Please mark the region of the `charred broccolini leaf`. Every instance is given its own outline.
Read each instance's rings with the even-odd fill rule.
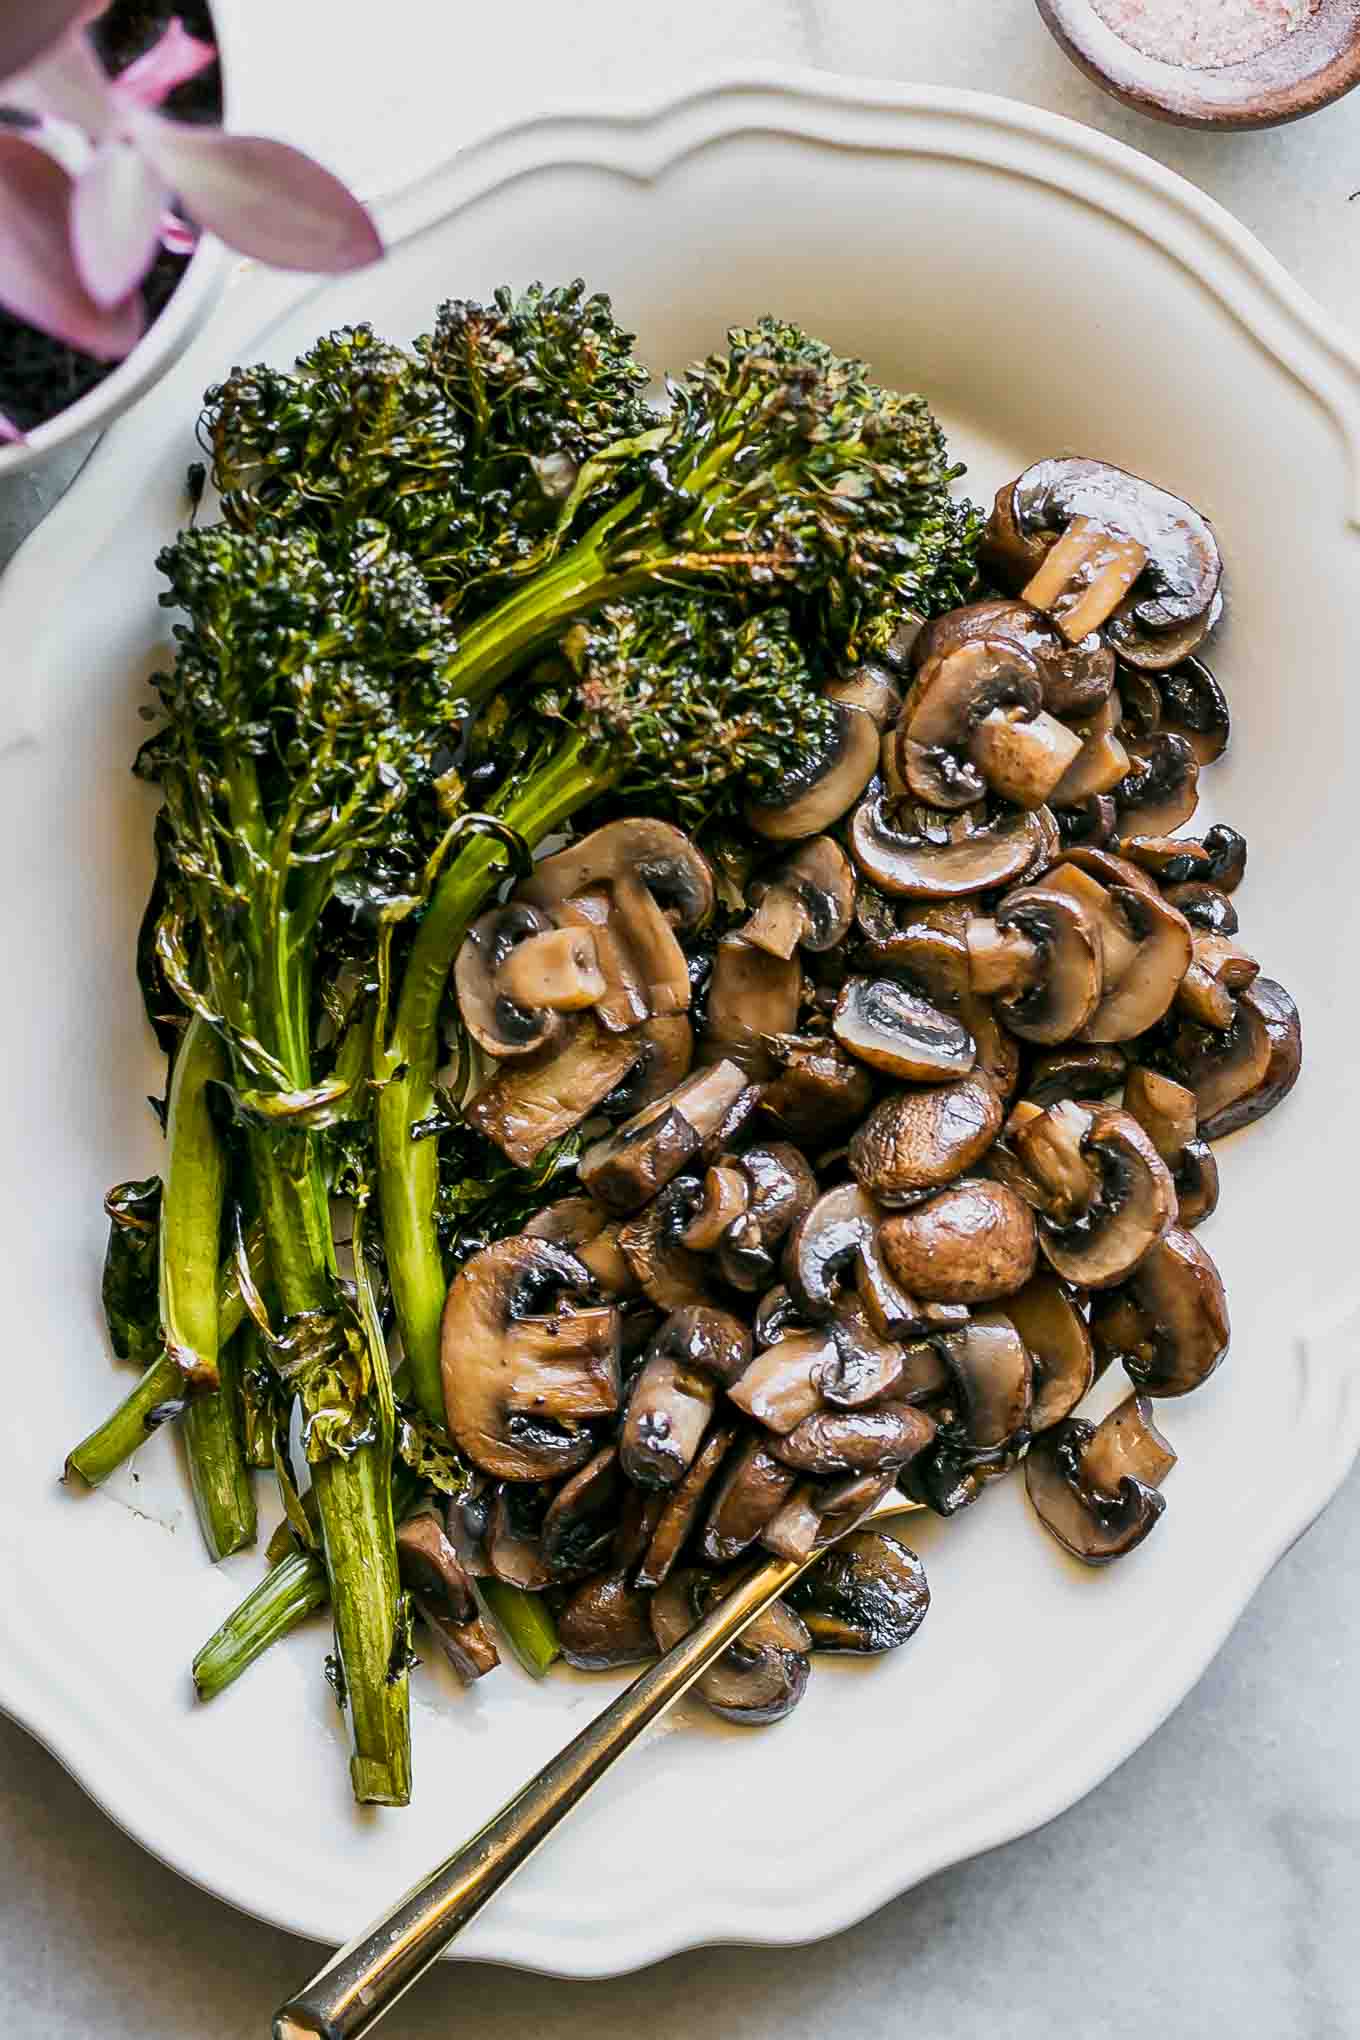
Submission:
[[[100,1289],[110,1341],[116,1357],[146,1367],[160,1352],[162,1343],[159,1310],[159,1227],[162,1187],[160,1176],[114,1185],[104,1200],[110,1225]]]

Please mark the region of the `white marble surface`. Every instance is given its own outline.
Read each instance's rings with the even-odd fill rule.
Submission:
[[[928,2035],[934,2040],[1048,2040],[1056,2029],[1090,2040],[1195,2040],[1220,2029],[1240,2040],[1350,2040],[1360,2029],[1360,1980],[1352,1954],[1360,1897],[1360,1774],[1352,1728],[1360,1649],[1360,1481],[1353,1480],[1319,1526],[1278,1566],[1210,1673],[1151,1743],[1083,1803],[1039,1834],[937,1878],[838,1940],[802,1951],[703,1951],[618,1983],[573,1986],[472,1966],[439,1973],[383,2029],[411,2040],[475,2031],[484,2039],[627,2040],[644,2028],[655,2040]],[[401,183],[479,132],[533,112],[646,99],[688,76],[779,61],[1005,92],[1113,131],[1189,176],[1243,217],[1313,293],[1349,324],[1360,318],[1360,97],[1279,133],[1228,138],[1183,134],[1121,111],[1067,66],[1024,0],[687,0],[682,9],[641,9],[635,0],[524,0],[513,10],[454,8],[446,1],[232,0],[240,122],[305,141],[370,191]],[[317,1950],[236,1915],[152,1862],[104,1819],[23,1732],[0,1721],[0,2021],[14,2040],[265,2040],[271,2007],[316,1964]],[[65,477],[51,471],[0,492],[0,558],[5,556]],[[1024,1671],[1016,1667],[1017,1733],[1023,1733]]]

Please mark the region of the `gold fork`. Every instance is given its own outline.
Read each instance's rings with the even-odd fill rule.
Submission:
[[[751,1572],[660,1660],[652,1664],[536,1774],[498,1813],[382,1916],[353,1939],[274,2016],[273,2040],[361,2040],[433,1963],[647,1727],[677,1701],[750,1622],[782,1594],[831,1547],[828,1542],[802,1561],[771,1557]],[[840,1534],[912,1512],[922,1507],[892,1491]]]

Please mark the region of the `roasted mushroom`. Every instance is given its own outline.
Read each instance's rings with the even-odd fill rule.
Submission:
[[[942,818],[919,819],[915,828],[900,829],[889,821],[882,792],[869,795],[855,811],[850,834],[851,854],[862,873],[889,896],[941,900],[957,899],[1014,881],[1057,849],[1056,825],[1047,809],[1003,810],[993,822],[961,828],[957,834],[938,825]]]
[[[1192,1234],[1176,1227],[1148,1252],[1122,1285],[1096,1300],[1092,1311],[1091,1332],[1097,1351],[1106,1361],[1119,1360],[1137,1388],[1155,1396],[1180,1396],[1200,1386],[1221,1362],[1228,1348],[1230,1333],[1225,1294],[1215,1262]]]
[[[1085,1420],[1070,1418],[1034,1442],[1025,1461],[1028,1495],[1044,1527],[1076,1558],[1091,1566],[1105,1565],[1132,1550],[1145,1539],[1165,1511],[1165,1500],[1155,1487],[1130,1475],[1122,1478],[1113,1496],[1094,1486],[1085,1475],[1085,1457],[1096,1428]]]
[[[438,1519],[427,1512],[407,1518],[396,1532],[397,1553],[402,1582],[411,1592],[415,1607],[460,1679],[466,1684],[498,1666],[500,1660],[496,1645],[482,1617],[469,1576]]]
[[[629,1395],[620,1437],[619,1456],[623,1472],[638,1486],[654,1489],[675,1487],[696,1456],[720,1389],[735,1381],[750,1357],[750,1333],[734,1318],[721,1310],[700,1306],[673,1311],[657,1332]]]
[[[798,1475],[774,1457],[770,1439],[753,1433],[743,1440],[723,1471],[710,1505],[701,1546],[702,1555],[708,1563],[724,1565],[733,1561],[753,1543],[778,1512],[794,1485]]]
[[[895,773],[916,799],[947,810],[965,807],[984,798],[988,789],[1026,809],[1041,806],[1080,751],[1080,739],[1043,708],[1043,684],[1039,664],[1015,638],[972,636],[937,652],[921,666],[892,739]]]
[[[1115,676],[1114,654],[1094,632],[1074,645],[1068,643],[1048,616],[1024,601],[987,598],[945,613],[928,624],[916,641],[913,655],[918,667],[945,651],[974,638],[1003,638],[1017,644],[1036,663],[1042,682],[1044,708],[1054,716],[1077,717],[1090,714],[1108,698]]]
[[[909,991],[895,979],[854,976],[847,980],[838,998],[832,1025],[837,1041],[849,1054],[899,1079],[925,1083],[940,1082],[967,1075],[976,1060],[976,1046],[970,1033],[958,1020]]]
[[[909,1294],[932,1302],[981,1304],[1010,1295],[1022,1288],[1033,1273],[1037,1251],[1034,1218],[1027,1205],[1005,1185],[982,1178],[965,1178],[907,1211],[886,1218],[878,1235],[889,1269]]]
[[[458,951],[454,975],[460,1013],[467,1030],[485,1053],[497,1059],[527,1056],[561,1040],[567,1024],[562,1016],[571,1006],[550,1005],[546,998],[515,997],[504,975],[519,948],[562,934],[583,944],[591,940],[584,931],[554,931],[547,915],[524,903],[514,902],[486,913],[474,922]],[[604,990],[592,944],[582,963],[593,971],[599,994]],[[577,1003],[590,1005],[594,999],[588,998]]]
[[[1033,1366],[1029,1348],[1009,1316],[999,1309],[974,1312],[970,1324],[945,1340],[945,1353],[958,1393],[962,1431],[970,1451],[995,1453],[1018,1445],[1028,1436],[1033,1388]]]
[[[613,885],[622,878],[641,882],[666,911],[673,926],[688,931],[701,927],[712,914],[715,894],[712,871],[705,857],[677,827],[656,818],[635,816],[608,823],[563,850],[536,863],[533,874],[518,887],[516,899],[549,910],[595,886]]]
[[[1118,468],[1090,459],[1041,460],[999,491],[984,533],[980,559],[1006,586],[1053,614],[1070,639],[1104,624],[1118,654],[1137,666],[1159,669],[1174,665],[1194,650],[1215,619],[1223,561],[1209,522],[1182,500]]]
[[[808,1679],[811,1638],[800,1618],[781,1603],[775,1603],[749,1624],[739,1637],[697,1682],[696,1691],[722,1718],[744,1725],[771,1723],[788,1715],[801,1697]],[[725,1585],[694,1569],[675,1573],[652,1597],[651,1622],[658,1646],[664,1653],[677,1644],[722,1597]]]
[[[610,1443],[558,1489],[544,1515],[538,1538],[544,1563],[552,1573],[562,1576],[588,1571],[606,1561],[614,1533],[621,1482],[617,1447]]]
[[[1279,983],[1260,976],[1238,997],[1233,1025],[1225,1032],[1188,1024],[1177,1033],[1170,1054],[1177,1075],[1195,1094],[1201,1137],[1212,1141],[1258,1120],[1288,1095],[1298,1078],[1302,1053],[1299,1016],[1291,996]]]
[[[553,1244],[521,1235],[494,1243],[473,1255],[457,1273],[444,1306],[441,1336],[443,1385],[449,1431],[458,1447],[475,1466],[504,1480],[537,1480],[575,1471],[598,1449],[591,1422],[612,1415],[619,1403],[619,1322],[616,1308],[590,1303],[591,1279],[578,1260]]]
[[[736,1165],[747,1187],[744,1208],[725,1229],[716,1243],[718,1268],[725,1281],[734,1288],[754,1293],[768,1288],[774,1276],[777,1252],[786,1235],[817,1199],[816,1177],[798,1149],[784,1142],[748,1147]]]
[[[1193,656],[1158,677],[1162,726],[1183,737],[1190,744],[1200,767],[1215,763],[1228,746],[1231,726],[1227,699],[1206,666]]]
[[[1123,1105],[1142,1125],[1173,1175],[1178,1201],[1177,1223],[1189,1230],[1212,1214],[1218,1199],[1218,1170],[1209,1145],[1198,1137],[1196,1100],[1193,1092],[1162,1073],[1137,1065],[1128,1072]]]
[[[862,1118],[873,1098],[872,1080],[862,1063],[844,1054],[833,1038],[789,1034],[769,1039],[765,1045],[779,1072],[761,1088],[760,1109],[769,1116],[779,1131],[795,1139],[827,1140]]]
[[[925,1569],[917,1555],[897,1537],[884,1530],[866,1529],[846,1537],[791,1587],[786,1602],[801,1616],[811,1634],[813,1651],[876,1654],[902,1646],[917,1632],[929,1609],[930,1596]]]
[[[629,1582],[626,1569],[614,1569],[577,1586],[557,1617],[557,1631],[564,1658],[577,1669],[608,1669],[654,1657],[658,1649],[650,1618],[650,1596]]]
[[[785,783],[771,799],[747,806],[746,821],[755,834],[775,841],[793,841],[822,834],[854,804],[878,768],[880,735],[875,718],[859,707],[845,701],[836,704],[836,734],[830,746],[810,760],[803,774]]]
[[[689,1076],[675,1089],[587,1149],[579,1164],[579,1176],[594,1197],[612,1212],[629,1213],[638,1210],[700,1153],[722,1128],[728,1113],[746,1088],[746,1076],[733,1062],[722,1060]]]
[[[1022,1339],[1032,1358],[1034,1381],[1028,1428],[1036,1434],[1050,1429],[1073,1412],[1092,1385],[1095,1374],[1092,1341],[1071,1289],[1050,1272],[1041,1268],[1023,1290],[1006,1299],[1001,1308]]]
[[[725,1059],[741,1068],[752,1081],[772,1076],[776,1064],[766,1044],[768,1037],[791,1034],[797,1027],[803,975],[796,957],[785,959],[732,933],[723,937],[716,948],[700,1052],[701,1060]]]
[[[1003,1121],[1003,1108],[994,1086],[985,1077],[973,1075],[958,1082],[897,1091],[877,1104],[851,1140],[848,1164],[862,1189],[887,1208],[916,1201],[923,1192],[940,1188],[973,1166],[992,1143]]]
[[[510,1064],[465,1106],[467,1120],[521,1169],[530,1167],[545,1147],[580,1123],[615,1089],[637,1058],[640,1049],[636,1037],[605,1032],[592,1011],[568,1022],[565,1036],[528,1057]]]
[[[973,987],[978,994],[994,998],[1001,1020],[1017,1037],[1051,1045],[1080,1035],[1096,1013],[1102,997],[1102,946],[1099,926],[1082,901],[1040,883],[1012,890],[998,905],[994,917],[973,916],[968,923],[967,939]]]
[[[1194,752],[1185,738],[1166,730],[1129,744],[1130,770],[1113,790],[1121,835],[1165,836],[1190,818],[1197,804],[1198,766]]]
[[[1128,1112],[1103,1108],[1091,1112],[1068,1101],[1049,1108],[1016,1131],[1013,1141],[1020,1160],[1044,1191],[1038,1243],[1058,1276],[1083,1288],[1104,1288],[1124,1278],[1174,1223],[1177,1197],[1169,1170],[1141,1125]]]
[[[830,837],[820,835],[803,844],[768,875],[754,882],[747,893],[754,911],[740,932],[744,942],[788,961],[800,947],[820,954],[843,940],[851,923],[855,900],[854,869],[838,844]]]
[[[1165,1015],[1192,960],[1193,945],[1189,925],[1139,873],[1135,884],[1120,882],[1136,869],[1096,851],[1066,851],[1057,867],[1044,874],[1044,890],[1065,892],[1084,907],[1098,930],[1102,969],[1102,998],[1081,1031],[1082,1040],[1104,1043],[1127,1041],[1147,1030]],[[1086,861],[1098,858],[1118,872],[1117,882],[1107,887],[1092,876]]]

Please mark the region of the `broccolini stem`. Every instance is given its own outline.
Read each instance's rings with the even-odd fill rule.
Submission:
[[[164,1352],[148,1366],[137,1384],[107,1419],[70,1452],[65,1463],[64,1478],[78,1477],[89,1487],[100,1485],[164,1422],[180,1415],[186,1407],[184,1378],[178,1366]],[[229,1253],[218,1274],[218,1319],[219,1341],[223,1348],[241,1326],[245,1313],[234,1253]],[[264,1255],[263,1232],[257,1224],[246,1233],[245,1250],[257,1282],[262,1271]]]
[[[182,1433],[198,1521],[210,1556],[215,1561],[255,1544],[257,1525],[254,1485],[244,1450],[240,1374],[240,1339],[225,1341],[219,1354],[219,1385],[217,1391],[191,1398],[184,1411]]]
[[[522,1665],[535,1677],[542,1678],[561,1654],[561,1648],[552,1614],[541,1595],[529,1593],[507,1582],[487,1577],[475,1581],[475,1590]]]
[[[218,1283],[220,1241],[227,1175],[226,1154],[211,1115],[208,1086],[226,1081],[228,1070],[226,1053],[215,1031],[198,1017],[191,1020],[175,1055],[167,1115],[167,1160],[159,1230],[160,1320],[167,1353],[190,1386],[213,1388],[217,1385],[219,1342]]]
[[[345,1458],[334,1452],[313,1462],[312,1469],[351,1740],[351,1782],[360,1803],[406,1805],[410,1794],[409,1678],[405,1655],[390,1487],[391,1457],[377,1438],[356,1444]],[[324,1183],[308,1138],[252,1128],[249,1137],[251,1162],[268,1244],[271,1270],[287,1333],[288,1321],[333,1314],[336,1302],[333,1245]],[[304,1420],[313,1417],[305,1374],[299,1384]],[[370,1351],[369,1364],[375,1370],[386,1366],[386,1355]]]
[[[470,838],[438,880],[407,961],[390,1037],[377,1059],[378,1200],[393,1297],[413,1389],[426,1416],[444,1422],[439,1330],[447,1284],[435,1224],[438,1171],[437,1142],[413,1137],[413,1129],[433,1113],[440,1048],[438,1022],[450,970],[466,930],[505,871],[511,852],[494,837]],[[500,815],[532,847],[609,784],[608,774],[592,764],[585,741],[575,736],[546,767],[534,773]]]
[[[329,1594],[324,1563],[318,1554],[293,1551],[272,1568],[223,1622],[193,1660],[192,1673],[196,1695],[202,1702],[213,1698],[233,1682],[278,1639],[291,1632],[305,1618],[326,1604]]]

